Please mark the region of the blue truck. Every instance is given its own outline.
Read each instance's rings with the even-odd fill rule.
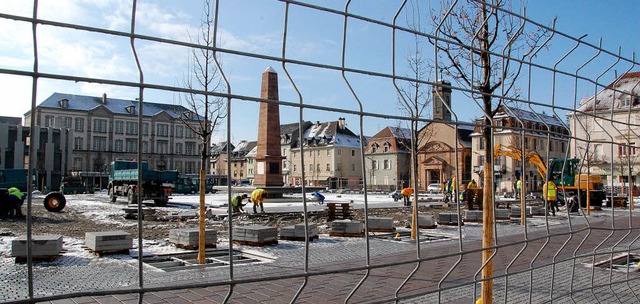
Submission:
[[[15,187],[24,193],[28,192],[28,170],[24,169],[0,169],[0,206],[6,206],[5,202],[8,188]],[[44,207],[51,212],[59,212],[63,210],[66,205],[66,199],[62,193],[58,192],[49,192],[44,199]],[[34,184],[33,189],[38,188]],[[34,177],[33,182],[37,181]]]
[[[138,194],[138,161],[116,160],[110,164],[108,191],[109,198],[111,202],[115,202],[118,196],[126,197],[129,204],[137,204]],[[178,172],[173,170],[149,170],[147,162],[143,161],[141,163],[142,174],[141,179],[141,194],[142,200],[153,200],[156,206],[166,206],[170,196],[172,193],[178,178]]]

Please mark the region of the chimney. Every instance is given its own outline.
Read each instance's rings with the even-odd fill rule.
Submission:
[[[341,129],[345,129],[346,125],[346,121],[345,121],[346,119],[342,117],[341,116],[338,120],[338,127]]]
[[[103,93],[102,100],[102,104],[105,105],[106,105],[107,101],[107,94],[105,93]]]

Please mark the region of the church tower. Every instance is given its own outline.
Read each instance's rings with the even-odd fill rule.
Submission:
[[[451,108],[451,83],[442,79],[437,81],[433,88],[432,95],[433,93],[433,98],[432,102],[433,106],[433,119],[436,120],[447,121],[451,121],[451,113],[449,109]]]

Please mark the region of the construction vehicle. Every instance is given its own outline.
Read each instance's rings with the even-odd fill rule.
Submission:
[[[4,199],[6,196],[8,188],[15,187],[25,193],[28,191],[28,170],[24,169],[0,169],[0,204],[5,204]],[[61,192],[50,192],[45,196],[44,203],[44,207],[50,212],[59,212],[63,210],[66,205],[66,199]],[[31,188],[36,189],[35,184]],[[33,178],[34,183],[37,178]]]
[[[60,192],[64,194],[83,194],[87,192],[86,184],[80,176],[72,175],[67,176],[63,177],[60,188]]]
[[[559,203],[564,204],[568,202],[577,202],[579,198],[581,207],[587,208],[587,197],[586,193],[590,193],[589,202],[591,207],[600,208],[606,198],[606,195],[601,177],[597,175],[589,175],[579,173],[579,165],[582,160],[575,158],[566,159],[562,158],[554,158],[549,160],[549,170],[538,153],[534,151],[525,152],[525,157],[528,163],[536,166],[538,173],[544,181],[551,181],[557,185],[557,199]],[[514,159],[518,161],[522,161],[522,151],[514,147],[497,144],[494,148],[494,158],[500,156],[506,156]]]
[[[109,198],[111,202],[116,202],[117,196],[122,196],[126,197],[129,204],[136,204],[138,197],[138,161],[116,160],[110,164],[108,191]],[[142,171],[141,182],[142,200],[153,200],[156,206],[165,207],[172,193],[178,178],[178,172],[171,170],[167,171],[163,170],[150,170],[146,161],[141,161],[141,173]]]

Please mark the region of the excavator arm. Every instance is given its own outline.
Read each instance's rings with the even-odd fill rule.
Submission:
[[[546,179],[547,171],[546,165],[537,152],[533,151],[525,152],[525,157],[529,164],[535,165],[538,173],[544,181]],[[522,151],[514,147],[510,146],[502,146],[501,144],[497,144],[494,148],[494,158],[501,156],[505,156],[509,157],[518,161],[522,161]]]

